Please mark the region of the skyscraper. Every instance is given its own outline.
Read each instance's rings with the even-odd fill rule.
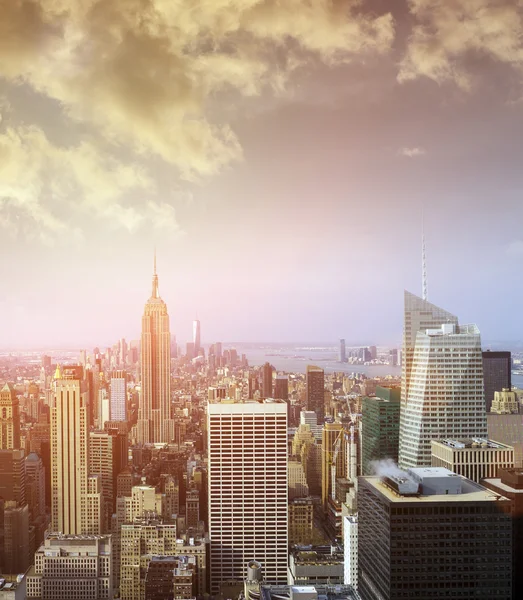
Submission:
[[[511,367],[512,369],[511,354],[509,351],[499,351],[495,352],[489,351],[482,352],[483,362],[483,370],[486,411],[490,413],[496,390],[500,392],[505,389],[511,390]]]
[[[82,367],[65,367],[55,380],[54,405],[51,409],[51,455],[52,531],[75,535],[84,533],[88,530],[87,516],[88,472],[88,439],[87,388],[82,376]]]
[[[345,339],[340,339],[339,342],[339,362],[344,363],[347,361],[346,356],[346,348]]]
[[[201,348],[200,325],[200,322],[197,318],[193,322],[193,333],[194,355],[197,357]]]
[[[138,439],[140,443],[167,443],[173,438],[173,422],[171,418],[170,365],[170,346],[171,340],[169,328],[169,318],[165,302],[160,298],[158,288],[158,277],[156,271],[156,259],[155,257],[152,287],[152,294],[145,306],[142,322],[141,349],[141,389],[138,420]]]
[[[431,441],[435,439],[456,438],[487,438],[487,428],[483,384],[483,374],[480,333],[475,325],[460,326],[456,323],[447,323],[439,326],[417,331],[413,352],[406,348],[408,374],[406,395],[401,408],[399,461],[401,468],[431,466]]]
[[[362,402],[362,467],[364,475],[374,475],[373,462],[386,459],[390,459],[397,463],[398,459],[400,412],[400,388],[385,388],[377,385],[375,397],[363,397]]]
[[[324,370],[314,365],[308,365],[306,371],[307,411],[315,411],[318,418],[318,423],[323,424],[325,412],[324,405]]]
[[[446,598],[511,600],[512,552],[512,530],[509,514],[504,513],[511,505],[507,499],[443,468],[414,468],[405,473],[399,471],[386,477],[363,477],[359,479],[358,498],[358,591],[362,600],[394,600],[398,599],[435,600]]]
[[[273,398],[273,368],[271,364],[267,362],[261,367],[262,389],[262,398]]]
[[[404,297],[404,321],[402,362],[402,390],[401,394],[402,406],[406,403],[407,394],[410,383],[410,378],[417,333],[426,329],[437,328],[444,324],[449,323],[458,324],[457,317],[448,312],[405,290]]]
[[[127,381],[126,372],[122,370],[112,372],[110,382],[110,421],[127,421]]]
[[[6,382],[0,391],[0,449],[16,449],[20,448],[20,426],[19,403],[14,387]]]
[[[253,558],[263,563],[265,580],[274,584],[285,584],[287,579],[288,513],[287,501],[287,407],[284,401],[258,401],[238,402],[223,401],[208,404],[209,472],[209,528],[211,543],[211,593],[217,594],[221,582],[232,580],[242,581],[245,577],[247,562]]]

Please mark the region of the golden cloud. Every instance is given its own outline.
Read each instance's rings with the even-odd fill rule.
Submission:
[[[298,55],[312,55],[331,64],[344,62],[365,51],[384,52],[390,47],[395,34],[391,14],[376,17],[362,12],[360,2],[352,0],[194,0],[175,2],[164,0],[1,0],[3,14],[0,30],[0,75],[12,80],[22,81],[61,104],[71,118],[94,126],[112,143],[157,156],[176,166],[185,178],[211,175],[241,156],[241,146],[227,123],[213,123],[207,118],[209,104],[223,92],[232,90],[243,96],[256,96],[267,86],[281,88],[286,77],[300,62]]]
[[[401,63],[398,79],[402,82],[425,76],[439,83],[453,81],[467,91],[471,86],[471,75],[464,66],[464,59],[474,56],[487,57],[500,62],[521,67],[523,63],[523,17],[521,0],[409,0],[410,10],[416,21],[409,41],[406,55]]]

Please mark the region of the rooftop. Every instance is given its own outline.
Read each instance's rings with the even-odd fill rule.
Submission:
[[[504,444],[483,438],[476,438],[452,439],[439,440],[434,440],[435,443],[456,449],[476,448],[489,449],[511,449],[511,447]]]
[[[403,495],[394,490],[379,477],[367,477],[361,478],[378,491],[391,503],[401,503],[424,504],[437,502],[454,503],[483,502],[489,502],[503,500],[507,501],[506,498],[478,484],[458,475],[453,476],[461,478],[461,493],[444,495],[440,494],[433,494]],[[425,469],[418,469],[422,471]]]

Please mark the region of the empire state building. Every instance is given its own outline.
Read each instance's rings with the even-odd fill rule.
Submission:
[[[170,376],[170,346],[171,340],[169,326],[169,318],[165,302],[160,298],[158,290],[158,277],[156,271],[156,259],[155,257],[152,285],[152,294],[145,306],[142,322],[141,347],[141,390],[138,420],[138,443],[169,443],[173,437],[173,423],[170,412],[171,405]]]

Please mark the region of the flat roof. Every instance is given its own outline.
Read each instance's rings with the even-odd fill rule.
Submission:
[[[482,486],[463,477],[459,476],[462,480],[462,494],[436,495],[422,495],[404,496],[397,493],[385,484],[380,477],[367,477],[361,478],[382,494],[386,499],[392,503],[403,503],[416,504],[437,503],[446,502],[444,503],[489,502],[501,500],[509,501],[508,499]]]
[[[482,480],[491,484],[508,493],[515,494],[523,494],[523,489],[514,488],[502,482],[500,478],[486,478]]]
[[[486,449],[512,449],[512,447],[486,438],[462,438],[456,439],[446,438],[448,439],[437,440],[433,440],[433,444],[438,444],[458,450],[463,449],[479,449],[477,450]]]

